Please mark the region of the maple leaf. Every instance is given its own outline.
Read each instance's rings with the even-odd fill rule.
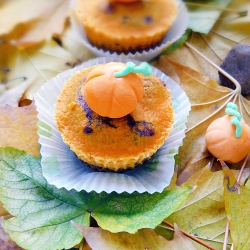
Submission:
[[[0,21],[0,36],[5,34],[12,33],[12,39],[15,39],[15,44],[20,48],[25,48],[39,42],[43,41],[48,38],[53,34],[61,34],[63,30],[66,17],[68,16],[69,8],[69,0],[57,0],[49,1],[51,0],[35,1],[32,0],[12,1],[5,0],[1,2],[0,15],[2,17]]]
[[[191,242],[186,236],[182,234],[177,225],[175,223],[175,232],[173,240],[169,241],[157,234],[154,230],[150,229],[141,229],[135,234],[129,234],[124,232],[113,234],[108,231],[98,228],[88,227],[80,225],[73,223],[73,225],[81,231],[92,250],[100,250],[98,249],[107,250],[114,250],[118,249],[123,250],[131,249],[129,250],[146,249],[157,249],[162,250],[166,249],[173,250],[177,249],[188,250],[194,250],[196,249]]]
[[[40,147],[38,143],[37,124],[38,121],[37,116],[36,106],[35,106],[34,101],[31,105],[22,107],[13,107],[8,105],[0,106],[0,146],[11,146],[27,152],[35,156],[40,157]]]

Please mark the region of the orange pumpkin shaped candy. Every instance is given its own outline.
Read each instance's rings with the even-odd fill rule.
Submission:
[[[230,115],[226,115],[212,122],[207,129],[205,137],[206,145],[211,154],[217,158],[229,163],[236,163],[242,160],[250,151],[250,128],[240,116],[238,116],[238,121],[237,126],[234,124],[232,124],[232,119],[235,119]],[[242,127],[242,132],[241,134],[237,139],[235,129],[239,129],[238,125]]]
[[[86,101],[90,108],[99,115],[104,117],[117,118],[122,117],[132,112],[136,107],[138,102],[142,99],[144,90],[142,81],[139,75],[133,73],[129,73],[121,77],[117,77],[113,74],[124,70],[124,65],[119,63],[111,63],[99,66],[92,70],[89,74],[85,82],[84,86],[82,90]]]

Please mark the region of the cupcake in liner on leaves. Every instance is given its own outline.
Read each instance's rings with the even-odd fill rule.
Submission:
[[[164,50],[183,35],[188,25],[188,12],[184,3],[178,0],[135,0],[131,1],[119,0],[71,0],[71,22],[82,43],[97,56],[125,56],[132,59],[148,61],[160,54]]]
[[[140,193],[145,192],[153,193],[162,191],[169,184],[174,171],[174,155],[178,153],[178,149],[185,135],[185,124],[190,109],[190,105],[187,97],[180,87],[171,79],[145,62],[129,61],[125,58],[99,58],[89,61],[71,70],[65,71],[45,84],[36,95],[35,99],[38,111],[39,127],[43,173],[50,184],[71,189],[100,192],[104,191],[108,193],[114,191],[118,193],[126,192],[131,193],[135,191]]]

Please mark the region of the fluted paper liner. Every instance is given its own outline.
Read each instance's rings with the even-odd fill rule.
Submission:
[[[70,5],[71,11],[70,19],[73,28],[77,34],[79,38],[81,43],[88,48],[91,52],[97,56],[101,57],[120,56],[126,57],[132,59],[143,61],[148,61],[154,58],[162,52],[174,42],[183,36],[188,26],[189,18],[187,9],[184,3],[180,0],[177,1],[178,7],[178,15],[171,28],[167,33],[165,37],[160,44],[153,49],[144,50],[141,52],[131,53],[125,54],[123,53],[119,54],[115,52],[110,52],[106,50],[100,49],[90,44],[86,36],[83,25],[80,20],[79,20],[75,11],[76,0],[72,0]]]
[[[113,191],[119,193],[126,192],[131,193],[136,191],[140,193],[146,192],[150,193],[161,192],[168,186],[173,175],[175,162],[174,157],[178,152],[178,148],[182,143],[185,133],[187,117],[190,110],[190,104],[186,95],[179,85],[170,78],[152,66],[154,74],[165,82],[167,88],[170,89],[175,114],[173,127],[172,131],[162,147],[156,152],[152,158],[141,166],[134,169],[119,173],[109,172],[101,172],[91,168],[86,164],[80,160],[76,156],[63,141],[55,123],[53,111],[57,98],[65,83],[71,75],[80,70],[99,64],[111,62],[122,62],[133,61],[137,66],[141,62],[120,57],[110,57],[108,58],[98,58],[90,60],[73,69],[62,72],[44,84],[35,96],[35,103],[37,107],[39,123],[38,124],[39,143],[41,144],[41,162],[43,174],[49,183],[54,185],[59,188],[74,189],[78,191],[84,190],[88,192],[93,191],[99,193],[103,191],[109,193]]]

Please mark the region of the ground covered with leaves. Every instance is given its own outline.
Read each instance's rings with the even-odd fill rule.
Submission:
[[[80,43],[69,21],[69,0],[21,0],[17,1],[1,0],[0,6],[0,172],[0,250],[13,249],[37,249],[44,250],[77,248],[82,249],[201,249],[250,249],[250,184],[248,180],[250,172],[250,164],[247,158],[239,163],[226,166],[216,160],[207,150],[204,138],[206,129],[211,122],[225,114],[224,110],[228,102],[235,102],[244,120],[250,126],[250,107],[249,96],[244,96],[238,91],[221,86],[216,65],[220,66],[230,49],[237,44],[250,44],[250,3],[246,0],[223,1],[213,0],[202,1],[202,5],[197,1],[184,1],[190,14],[189,28],[184,36],[150,63],[169,76],[181,86],[188,96],[192,106],[187,125],[186,136],[176,158],[176,170],[170,185],[161,193],[150,194],[146,193],[118,194],[114,192],[110,194],[60,189],[48,184],[42,173],[37,127],[37,112],[33,97],[45,82],[58,74],[96,56]]]

